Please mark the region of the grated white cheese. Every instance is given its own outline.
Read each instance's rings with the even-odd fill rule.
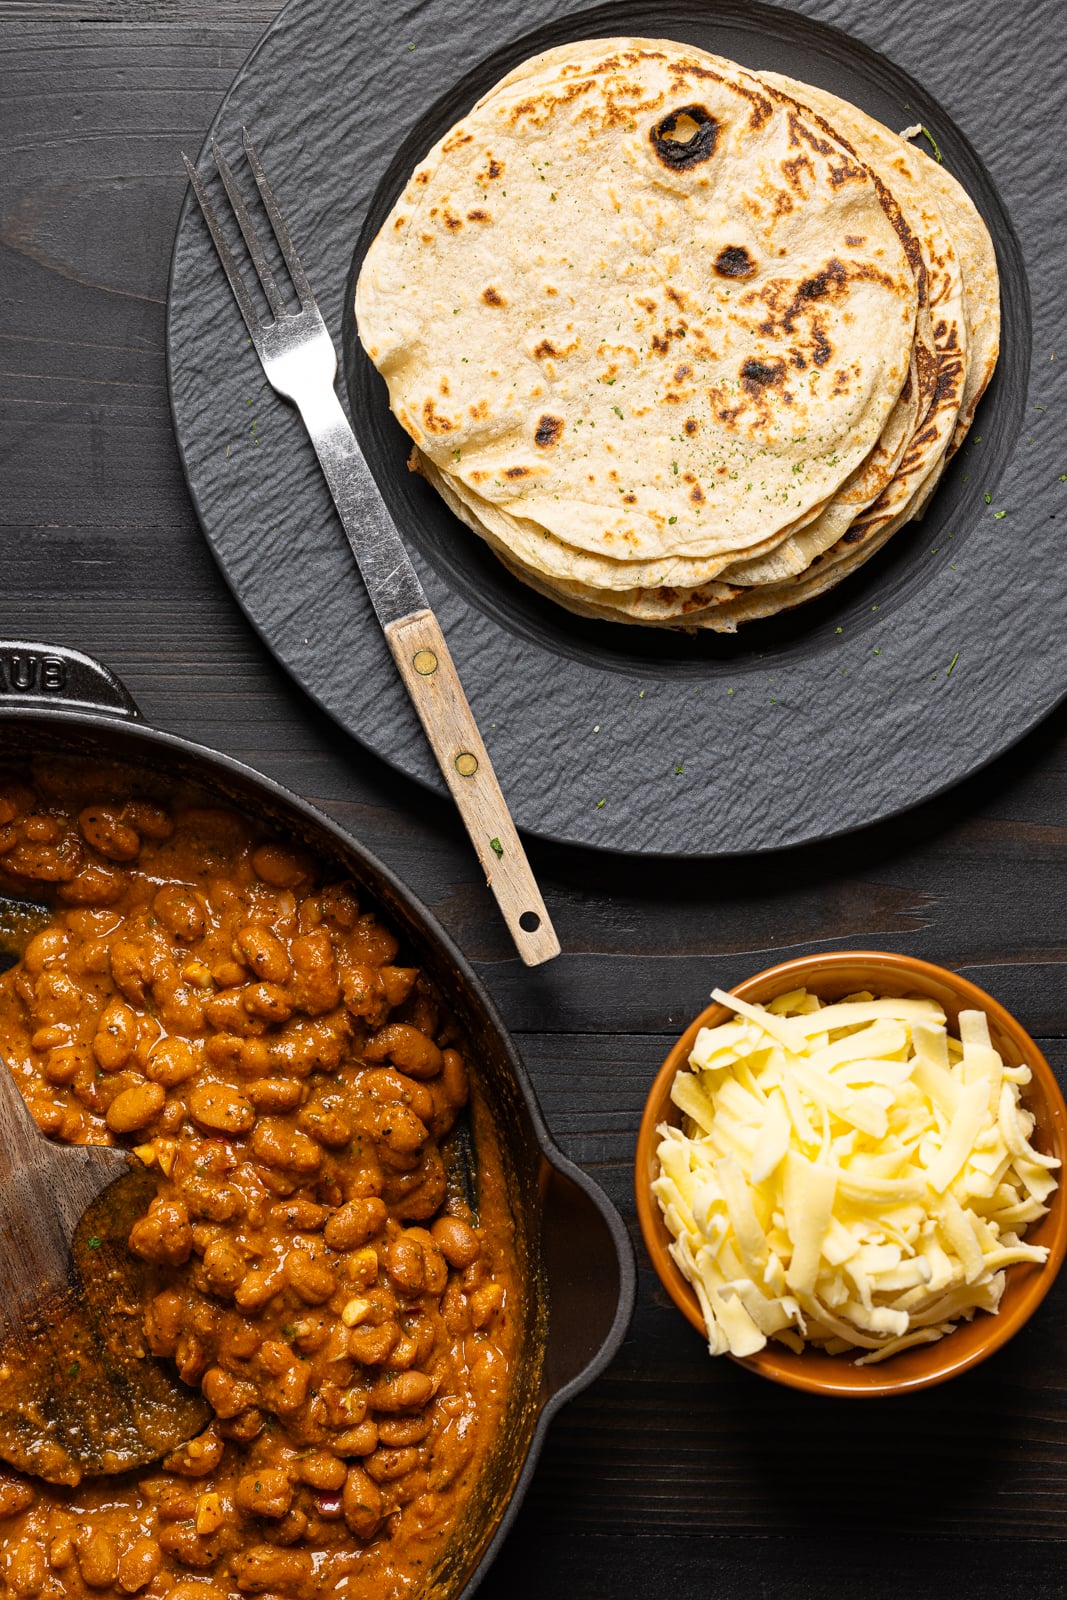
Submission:
[[[1045,1213],[1059,1163],[1030,1145],[1035,1119],[1020,1103],[1020,1090],[1032,1077],[1027,1067],[1006,1068],[990,1040],[987,1018],[979,1011],[960,1012],[958,1040],[948,1034],[945,1015],[932,1000],[877,999],[866,992],[828,1006],[800,989],[763,1008],[717,990],[712,997],[735,1012],[735,1020],[698,1033],[689,1068],[678,1072],[670,1094],[685,1118],[684,1129],[660,1125],[659,1176],[652,1185],[673,1240],[670,1253],[699,1297],[712,1354],[753,1355],[772,1337],[799,1352],[805,1339],[833,1352],[862,1350],[863,1364],[942,1336],[960,1319],[997,1310],[1010,1264],[1045,1262],[1048,1249],[1024,1244],[1021,1231]]]

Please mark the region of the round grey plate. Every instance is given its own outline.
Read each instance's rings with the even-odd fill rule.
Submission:
[[[358,438],[439,615],[518,826],[559,840],[631,852],[702,856],[773,849],[857,828],[920,802],[988,762],[1048,712],[1067,691],[1067,652],[1062,643],[1067,564],[1058,552],[1056,515],[1064,494],[1053,419],[1062,413],[1067,350],[1052,360],[1061,265],[1045,164],[1065,54],[1051,3],[1029,7],[1009,53],[996,0],[949,0],[939,8],[872,0],[808,0],[791,10],[734,0],[630,0],[593,10],[546,0],[535,28],[504,0],[459,9],[449,0],[426,0],[394,22],[365,0],[291,0],[235,81],[211,131],[237,166],[242,123],[253,134],[342,357],[343,381]],[[922,122],[987,219],[999,252],[1004,316],[1001,362],[966,446],[946,474],[922,523],[902,530],[879,555],[826,597],[728,638],[672,634],[576,619],[518,584],[405,465],[410,442],[388,412],[385,387],[359,350],[350,304],[361,258],[409,172],[436,138],[515,62],[566,39],[625,33],[690,41],[753,67],[773,68],[841,93],[895,128]],[[271,650],[307,692],[351,734],[417,781],[445,790],[381,637],[300,421],[267,387],[200,216],[187,202],[179,223],[170,288],[168,348],[172,409],[188,481],[206,536],[236,597]]]

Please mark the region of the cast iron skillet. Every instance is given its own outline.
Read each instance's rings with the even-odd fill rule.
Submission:
[[[532,1476],[547,1426],[560,1407],[601,1373],[620,1346],[632,1312],[635,1274],[633,1254],[622,1220],[601,1190],[557,1149],[549,1136],[527,1075],[493,1005],[470,966],[437,922],[392,873],[335,823],[287,790],[235,760],[145,724],[128,691],[108,668],[79,652],[49,645],[0,642],[0,760],[24,761],[29,752],[111,759],[199,785],[305,842],[316,854],[338,864],[374,901],[433,982],[462,1027],[500,1137],[525,1293],[518,1314],[521,1333],[511,1396],[495,1447],[426,1594],[438,1600],[468,1600],[498,1550]]]

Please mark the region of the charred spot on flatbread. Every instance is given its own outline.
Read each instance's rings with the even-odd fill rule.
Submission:
[[[780,384],[784,381],[786,366],[783,359],[764,360],[750,357],[743,362],[740,371],[741,380],[744,387],[750,394],[758,394],[768,387]]]
[[[720,276],[731,279],[747,279],[757,272],[757,265],[745,246],[728,245],[721,250],[713,263],[714,271]]]
[[[677,108],[660,119],[650,130],[650,139],[657,156],[664,166],[676,171],[687,170],[709,159],[715,151],[720,124],[704,106],[692,104]]]
[[[552,446],[557,443],[561,435],[564,425],[562,419],[544,413],[539,420],[534,436],[534,443],[543,448]]]

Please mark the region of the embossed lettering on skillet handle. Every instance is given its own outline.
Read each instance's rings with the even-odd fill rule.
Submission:
[[[107,666],[81,651],[49,643],[0,640],[0,707],[22,705],[48,708],[93,710],[125,718],[140,718],[139,710],[123,683]]]
[[[468,832],[522,960],[528,967],[540,964],[561,953],[558,940],[465,695],[436,616],[428,608],[385,626],[385,634],[398,668]]]

